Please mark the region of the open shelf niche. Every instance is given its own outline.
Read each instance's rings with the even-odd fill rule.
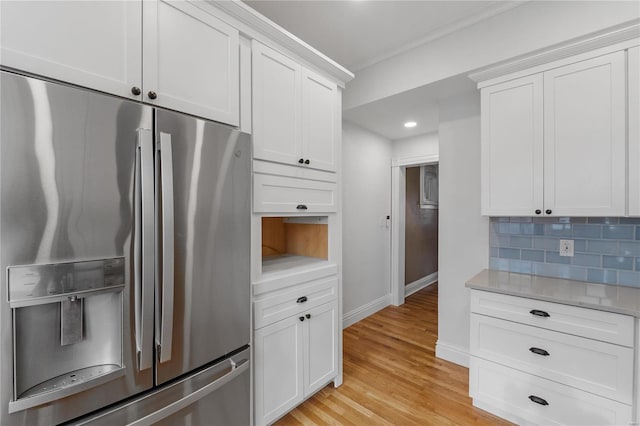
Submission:
[[[326,216],[312,217],[262,217],[262,274],[269,274],[294,269],[309,267],[327,262],[329,258],[328,253],[328,221]]]

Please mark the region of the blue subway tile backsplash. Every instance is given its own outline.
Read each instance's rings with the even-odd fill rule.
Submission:
[[[619,218],[615,217],[585,218],[559,217],[493,217],[490,223],[490,267],[494,269],[545,276],[640,287],[640,218]],[[559,249],[560,239],[569,239],[574,241],[574,257],[560,256]]]

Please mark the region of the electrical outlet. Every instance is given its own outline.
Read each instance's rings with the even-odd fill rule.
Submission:
[[[560,241],[559,248],[559,255],[562,256],[566,256],[573,257],[574,255],[574,240],[565,240],[561,239]]]

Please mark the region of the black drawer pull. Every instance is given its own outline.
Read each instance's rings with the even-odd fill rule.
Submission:
[[[307,301],[308,300],[306,296],[303,296],[297,299],[297,303],[303,303]]]
[[[301,210],[307,210],[307,206],[302,204],[298,205],[297,205],[296,209]]]
[[[546,318],[550,317],[550,316],[547,312],[540,310],[534,309],[530,311],[530,314],[541,317],[545,317]]]
[[[305,316],[308,320],[309,319],[311,318],[311,314],[307,314],[309,313],[305,314]]]
[[[299,319],[302,323],[305,319],[305,317],[304,316],[300,316]]]
[[[532,347],[528,349],[530,350],[529,351],[535,354],[543,356],[548,356],[550,355],[548,351],[536,347]]]
[[[550,404],[544,399],[534,395],[530,395],[528,398],[533,402],[544,406],[548,406]]]

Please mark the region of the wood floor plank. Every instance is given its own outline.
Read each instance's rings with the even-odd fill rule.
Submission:
[[[343,335],[343,364],[344,372],[343,385],[338,388],[328,385],[277,422],[276,426],[347,425],[444,425],[509,425],[512,424],[472,406],[468,391],[468,369],[435,357],[435,346],[437,339],[437,306],[438,286],[434,284],[408,297],[401,307],[390,306],[344,330]]]

